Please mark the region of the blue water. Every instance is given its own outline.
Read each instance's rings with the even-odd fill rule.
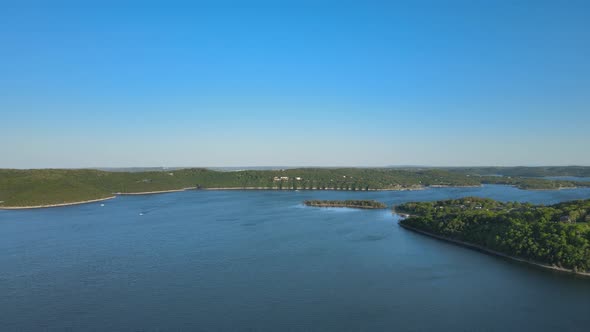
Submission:
[[[525,191],[510,187],[489,185],[479,188],[443,188],[406,192],[242,191],[194,191],[145,196],[125,196],[101,203],[58,208],[22,211],[0,211],[0,331],[58,330],[134,331],[179,330],[226,331],[491,331],[517,330],[540,331],[586,331],[590,325],[590,279],[550,272],[452,245],[402,229],[397,224],[397,217],[384,210],[327,209],[304,207],[300,203],[306,199],[375,199],[391,204],[419,200],[431,200],[473,195],[497,199],[549,203],[590,197],[590,189],[551,191]]]

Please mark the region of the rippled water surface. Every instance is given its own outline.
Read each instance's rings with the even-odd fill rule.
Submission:
[[[0,330],[112,330],[299,331],[395,331],[410,330],[435,331],[573,330],[586,331],[590,325],[590,280],[542,270],[459,247],[401,229],[390,211],[312,208],[300,205],[304,199],[376,199],[391,205],[408,201],[441,199],[474,195],[503,200],[514,200],[548,204],[571,199],[590,198],[590,189],[551,191],[525,191],[503,186],[486,186],[479,188],[443,188],[406,192],[254,191],[195,191],[146,196],[125,196],[101,203],[50,209],[19,211],[0,211]]]

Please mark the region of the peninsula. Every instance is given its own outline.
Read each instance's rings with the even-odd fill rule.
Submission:
[[[483,198],[470,197],[460,199],[429,202],[406,203],[395,207],[395,213],[404,213],[406,217],[399,222],[402,227],[427,235],[489,253],[560,271],[565,271],[590,276],[590,199],[565,202],[548,206],[514,202],[505,203]]]

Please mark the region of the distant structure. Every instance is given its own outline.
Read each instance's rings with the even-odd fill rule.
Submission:
[[[562,216],[561,218],[560,216],[559,222],[566,223],[570,223],[571,221],[570,217],[568,216]]]

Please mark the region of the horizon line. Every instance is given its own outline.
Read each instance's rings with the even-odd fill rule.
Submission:
[[[107,170],[142,169],[194,169],[222,169],[265,170],[287,169],[308,168],[328,168],[333,169],[356,168],[364,168],[368,169],[375,168],[492,168],[514,168],[525,167],[530,168],[553,167],[590,167],[590,165],[572,164],[563,164],[561,165],[473,165],[451,165],[447,166],[433,165],[398,165],[368,166],[358,165],[352,166],[348,165],[344,166],[325,166],[315,165],[311,166],[293,165],[268,165],[246,166],[113,166],[79,167],[0,167],[1,170],[34,170],[53,169],[76,170],[90,169],[93,170]]]

